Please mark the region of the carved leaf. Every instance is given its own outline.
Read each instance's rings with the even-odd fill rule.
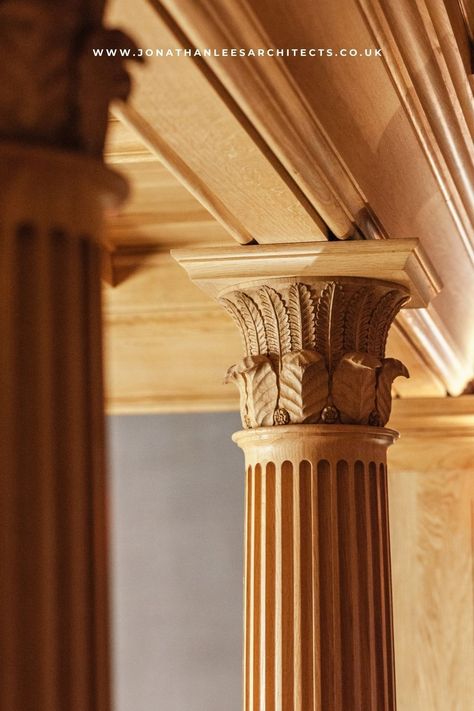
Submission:
[[[241,362],[228,370],[225,382],[235,382],[239,388],[241,396],[241,413],[244,426],[248,428],[273,425],[273,416],[278,402],[278,388],[277,377],[269,358],[261,355],[245,357]]]
[[[383,358],[384,352],[385,342],[390,324],[390,319],[394,308],[394,304],[399,302],[401,293],[397,290],[392,290],[384,295],[379,301],[371,317],[368,336],[367,349],[368,352]]]
[[[284,303],[281,297],[274,289],[264,286],[259,292],[262,304],[265,321],[267,340],[268,352],[282,355],[287,352],[291,351],[291,338],[288,312]]]
[[[395,300],[394,304],[391,311],[388,316],[384,329],[380,335],[379,351],[377,355],[382,358],[384,357],[386,348],[389,331],[392,324],[397,314],[410,299],[410,295],[405,295],[400,298]]]
[[[248,415],[248,402],[247,379],[244,374],[244,368],[243,363],[248,359],[244,359],[241,363],[231,366],[227,371],[224,381],[225,384],[233,383],[238,387],[240,398],[240,408],[242,423],[247,430],[251,426]]]
[[[329,372],[332,372],[333,366],[342,356],[344,352],[344,297],[342,286],[330,281],[325,287],[321,293],[318,302],[316,317],[316,350],[325,357]]]
[[[247,326],[239,310],[233,302],[228,299],[221,299],[220,302],[228,313],[232,316],[238,327],[242,337],[246,354],[250,355],[253,354],[252,345],[250,340],[248,331]]]
[[[378,368],[382,367],[382,362],[377,358],[369,354],[355,352],[346,354],[339,362],[333,374],[332,393],[333,402],[340,414],[341,422],[348,424],[368,424],[371,414],[375,411],[376,388],[376,377]]]
[[[241,311],[242,317],[246,325],[250,347],[249,353],[255,355],[262,354],[266,354],[268,350],[263,317],[256,303],[246,294],[242,292],[238,292],[237,299]]]
[[[289,297],[288,310],[292,347],[294,351],[298,351],[306,349],[314,349],[315,345],[315,334],[314,305],[311,292],[308,286],[300,283],[292,284],[289,290]]]
[[[377,381],[376,400],[376,408],[379,424],[383,427],[388,421],[390,416],[392,404],[391,389],[394,379],[399,376],[409,378],[409,372],[403,363],[396,359],[388,358],[383,361],[382,367],[379,372]]]
[[[357,352],[365,350],[360,344],[361,336],[363,338],[365,330],[365,336],[369,325],[371,312],[368,308],[368,302],[369,290],[365,287],[361,287],[353,296],[350,300],[346,311],[344,331],[344,352]]]
[[[318,422],[322,410],[327,403],[328,395],[328,374],[323,356],[313,351],[305,350],[297,353],[288,353],[283,356],[280,374],[280,391],[279,406],[288,412],[292,423],[314,423]]]

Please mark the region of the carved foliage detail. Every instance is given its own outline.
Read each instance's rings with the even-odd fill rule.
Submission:
[[[336,423],[384,426],[389,419],[391,408],[391,388],[394,378],[401,375],[408,378],[408,372],[402,362],[385,357],[385,347],[390,324],[408,297],[402,290],[381,284],[374,286],[353,282],[349,283],[326,282],[317,289],[298,282],[278,289],[266,286],[246,292],[236,292],[221,302],[237,323],[242,334],[247,355],[241,362],[228,370],[226,382],[235,382],[240,391],[243,424],[246,428],[293,423]]]

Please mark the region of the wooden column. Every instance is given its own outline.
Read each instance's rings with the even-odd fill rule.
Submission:
[[[108,710],[108,626],[104,444],[101,339],[101,250],[99,240],[104,198],[123,185],[88,159],[46,151],[4,146],[0,151],[0,303],[1,350],[0,437],[1,576],[0,695],[2,708],[18,711],[40,709],[45,711],[91,709]]]
[[[343,425],[296,425],[245,431],[236,435],[235,440],[245,450],[247,471],[247,522],[246,527],[244,709],[315,711],[321,709],[376,711],[395,708],[395,697],[387,493],[386,450],[396,436],[394,432],[381,428],[366,428]]]
[[[218,298],[240,327],[247,355],[228,371],[227,378],[240,388],[243,431],[233,436],[246,455],[247,481],[245,596],[244,711],[395,711],[395,696],[386,450],[398,435],[385,427],[391,412],[391,388],[394,377],[409,375],[402,363],[384,355],[389,328],[398,311],[413,297],[415,304],[436,290],[436,281],[414,241],[399,243],[401,259],[393,261],[393,246],[353,244],[352,259],[338,260],[339,249],[350,250],[337,244],[207,251],[197,255],[177,251],[176,257],[197,283]]]
[[[105,169],[101,157],[110,98],[125,95],[123,85],[129,81],[116,60],[93,63],[90,46],[107,46],[108,34],[100,28],[101,2],[26,0],[20,3],[7,1],[0,4],[0,306],[0,704],[5,711],[106,711],[110,710],[109,683],[106,505],[101,348],[101,235],[104,212],[126,196],[125,181]]]

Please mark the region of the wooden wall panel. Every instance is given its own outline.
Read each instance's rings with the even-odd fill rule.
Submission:
[[[473,582],[474,432],[471,421],[471,434],[450,437],[448,428],[414,433],[402,432],[402,439],[392,447],[389,456],[390,488],[390,517],[392,550],[397,689],[398,711],[467,711],[471,709],[474,697],[474,590]]]

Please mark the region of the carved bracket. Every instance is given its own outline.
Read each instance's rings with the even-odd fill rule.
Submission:
[[[295,282],[261,286],[232,292],[220,301],[237,323],[243,337],[246,355],[242,361],[228,370],[226,382],[235,382],[240,391],[242,420],[245,429],[275,425],[311,423],[333,424],[337,423],[382,426],[388,422],[391,409],[391,384],[398,375],[409,377],[407,369],[400,361],[385,357],[385,348],[390,326],[398,312],[409,299],[409,293],[401,286],[385,282],[349,278],[335,281],[317,280],[310,284]]]

